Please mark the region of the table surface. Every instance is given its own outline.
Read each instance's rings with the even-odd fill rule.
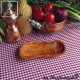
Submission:
[[[29,34],[22,37],[22,40],[21,38],[20,42],[13,44],[9,44],[2,42],[4,43],[0,44],[0,52],[1,58],[0,58],[1,60],[0,64],[1,70],[0,68],[1,72],[0,70],[1,75],[0,80],[52,80],[50,79],[55,80],[80,80],[80,27],[78,25],[74,24],[67,24],[60,32],[54,33],[44,33],[37,31],[31,31],[33,32]],[[39,58],[28,60],[23,60],[18,57],[18,52],[17,54],[18,48],[19,46],[26,41],[51,41],[54,40],[60,40],[64,42],[66,47],[66,51],[65,51],[64,55],[58,57],[50,58]]]

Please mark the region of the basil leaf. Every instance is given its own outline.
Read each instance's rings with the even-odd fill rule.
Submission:
[[[0,43],[2,43],[2,39],[0,35]]]
[[[1,34],[5,36],[5,34],[2,28],[0,28],[0,34]]]
[[[76,5],[74,8],[78,10],[80,10],[80,5]]]

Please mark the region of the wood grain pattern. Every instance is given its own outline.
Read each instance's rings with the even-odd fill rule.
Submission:
[[[62,54],[65,50],[65,46],[64,45],[61,41],[57,40],[58,41],[54,40],[56,41],[46,42],[42,42],[34,41],[26,42],[19,47],[19,56],[23,59],[37,58],[42,57],[55,57],[61,55],[62,55]]]

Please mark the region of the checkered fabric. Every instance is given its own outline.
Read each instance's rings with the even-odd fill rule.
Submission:
[[[36,30],[32,31],[32,33],[28,35],[23,36],[20,42],[12,44],[8,44],[3,42],[4,43],[0,44],[0,53],[1,57],[0,64],[0,74],[1,72],[0,80],[80,80],[80,26],[79,26],[75,24],[67,24],[60,32],[52,33],[43,33],[39,31]],[[66,51],[65,51],[64,55],[58,57],[52,58],[39,58],[28,60],[23,60],[18,57],[18,48],[20,45],[21,44],[27,41],[34,41],[32,40],[37,41],[45,41],[60,40],[64,42],[66,47]]]

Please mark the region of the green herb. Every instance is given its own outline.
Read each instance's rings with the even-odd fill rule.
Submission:
[[[2,37],[0,35],[0,43],[2,43]]]
[[[69,15],[69,19],[72,21],[76,22],[80,22],[80,16],[76,13],[72,11],[68,10]]]
[[[1,33],[4,37],[5,35],[4,30],[1,28],[0,29],[0,35]]]
[[[0,19],[0,44],[2,42],[5,36],[6,30],[7,26],[6,28],[6,24],[3,19]]]
[[[72,11],[78,14],[80,14],[80,11],[76,9],[66,2],[62,1],[60,2],[56,2],[56,4],[60,5],[60,6]],[[79,7],[80,7],[80,6],[79,5]]]

